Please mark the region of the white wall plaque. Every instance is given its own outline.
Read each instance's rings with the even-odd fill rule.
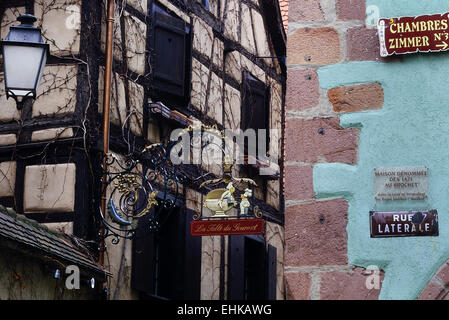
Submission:
[[[423,200],[427,199],[428,185],[428,169],[424,166],[406,166],[402,167],[380,167],[374,169],[374,196],[376,201],[387,201],[410,200]]]

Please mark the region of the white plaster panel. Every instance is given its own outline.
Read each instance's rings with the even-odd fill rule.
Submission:
[[[26,8],[24,7],[13,7],[11,8],[7,8],[4,13],[3,16],[2,20],[0,22],[0,37],[1,39],[5,39],[9,32],[11,26],[16,26],[21,24],[17,21],[17,17],[21,15],[26,13]]]
[[[142,13],[146,14],[147,12],[147,0],[126,0],[128,4]]]
[[[229,129],[235,130],[240,129],[241,113],[241,102],[240,91],[239,91],[228,85],[226,85],[225,88],[225,127]]]
[[[182,11],[167,0],[159,0],[160,3],[170,11],[174,13],[175,15],[179,17],[183,20],[188,23],[190,23],[190,16]]]
[[[123,49],[122,39],[121,32],[121,21],[120,17],[121,11],[119,10],[115,10],[114,15],[113,38],[113,57],[115,60],[122,61],[123,59],[122,49]],[[101,31],[101,44],[102,52],[105,53],[106,40],[107,33],[106,12],[107,5],[106,4],[106,0],[103,0],[102,20]]]
[[[11,145],[16,144],[17,140],[17,138],[16,134],[2,134],[4,135],[0,135],[0,145],[4,146],[5,145]]]
[[[195,59],[192,59],[192,73],[191,104],[200,110],[204,110],[205,103],[206,97],[206,92],[208,80],[209,72],[208,68]]]
[[[222,122],[223,114],[222,116],[223,105],[222,101],[223,83],[222,79],[218,77],[215,73],[211,72],[211,78],[209,94],[207,110],[207,114],[210,118],[214,119],[221,124]]]
[[[207,23],[194,15],[194,24],[193,28],[194,32],[193,41],[193,48],[204,55],[210,58],[212,54],[212,47],[214,39],[213,34],[212,28],[206,24]],[[215,51],[214,54],[215,56]]]
[[[57,55],[78,54],[80,46],[81,9],[81,0],[54,0],[50,1],[40,0],[35,0],[35,10],[34,14],[38,20],[37,22],[40,26],[42,30],[42,35],[45,41],[50,44],[50,54]]]
[[[138,136],[142,136],[143,132],[143,115],[144,93],[144,88],[140,85],[134,82],[130,81],[128,83],[129,87],[130,105],[130,119],[129,121],[131,129],[134,134]]]
[[[239,83],[241,83],[242,79],[241,57],[240,53],[236,52],[238,51],[234,51],[226,55],[225,66],[226,74],[233,78]]]
[[[126,12],[124,12],[125,20],[125,35],[127,64],[129,69],[137,73],[141,74],[145,74],[146,60],[145,56],[146,50],[146,30],[147,30],[146,26],[142,21],[135,17],[130,15]]]
[[[257,11],[251,9],[251,14],[252,14],[256,44],[258,53],[258,56],[271,56],[275,55],[270,52],[270,50],[265,25],[263,18]],[[272,59],[264,59],[263,61],[267,64],[272,65]]]
[[[72,113],[75,111],[76,99],[77,75],[78,67],[76,66],[64,65],[54,65],[50,66],[46,66],[37,92],[37,98],[34,102],[32,109],[32,117],[47,116],[61,116]]]
[[[225,15],[224,20],[224,33],[225,37],[232,39],[236,42],[240,42],[239,36],[240,20],[240,1],[236,0],[227,0],[227,6],[224,12]]]
[[[211,237],[202,237],[202,250],[201,273],[201,287],[200,300],[219,300],[220,279],[221,245],[221,241],[220,236],[213,236]]]
[[[49,129],[39,130],[33,132],[32,135],[31,140],[34,141],[50,140],[60,138],[68,138],[73,136],[73,129],[71,128],[53,128]]]
[[[15,183],[16,175],[16,162],[14,161],[8,161],[6,162],[1,162],[0,165],[0,197],[6,197],[13,196],[14,194]]]
[[[121,127],[126,118],[126,106],[125,85],[122,77],[118,74],[114,72],[112,79],[111,85],[110,114],[110,122]],[[104,101],[104,68],[101,66],[99,76],[99,94],[98,111],[100,114],[103,113]]]
[[[280,210],[280,201],[279,197],[280,189],[280,185],[279,180],[269,180],[267,184],[267,198],[266,200],[267,204],[278,210]]]
[[[73,212],[74,208],[76,169],[75,163],[67,164],[45,165],[39,165],[27,166],[25,170],[24,193],[24,209],[25,213],[42,212]]]
[[[220,40],[217,38],[214,39],[213,50],[214,53],[212,59],[214,64],[221,70],[223,66],[223,59],[224,43]]]
[[[241,69],[243,69],[247,70],[255,77],[261,81],[265,83],[266,81],[266,75],[264,70],[263,70],[246,57],[242,55],[241,56]]]
[[[250,8],[246,5],[242,3],[241,6],[242,6],[241,19],[242,19],[241,24],[241,42],[242,46],[248,50],[251,54],[257,55],[256,45],[254,37],[252,19],[251,12]]]
[[[73,233],[74,223],[72,222],[62,222],[60,223],[44,223],[43,225],[47,227],[48,229],[62,233],[70,235],[74,234]]]
[[[18,110],[17,111],[17,106],[15,100],[12,98],[7,99],[5,89],[4,78],[4,74],[0,72],[0,106],[2,111],[0,113],[0,122],[9,122],[15,120],[19,120],[20,118],[20,114]]]

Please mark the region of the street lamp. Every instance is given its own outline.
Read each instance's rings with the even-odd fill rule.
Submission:
[[[3,57],[3,62],[5,82],[5,89],[7,98],[12,97],[16,102],[19,110],[23,107],[24,101],[30,98],[35,99],[37,90],[49,52],[49,45],[44,42],[41,35],[41,29],[33,25],[37,20],[33,15],[25,14],[16,18],[22,25],[10,27],[10,31],[5,40],[0,41]]]

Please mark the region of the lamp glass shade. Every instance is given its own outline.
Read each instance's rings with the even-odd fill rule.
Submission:
[[[12,42],[5,41],[2,45],[3,56],[4,60],[5,78],[5,84],[7,95],[22,96],[31,96],[35,98],[37,88],[39,85],[46,62],[47,54],[47,44],[35,44]]]

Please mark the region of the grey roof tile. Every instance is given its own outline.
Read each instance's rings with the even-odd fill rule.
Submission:
[[[102,266],[97,263],[87,248],[81,245],[78,240],[76,246],[67,236],[61,233],[59,237],[43,228],[34,227],[31,223],[24,220],[12,217],[4,213],[0,212],[0,236],[44,252],[54,257],[77,265],[81,268],[87,269],[96,273],[100,273],[104,276],[109,275]]]

